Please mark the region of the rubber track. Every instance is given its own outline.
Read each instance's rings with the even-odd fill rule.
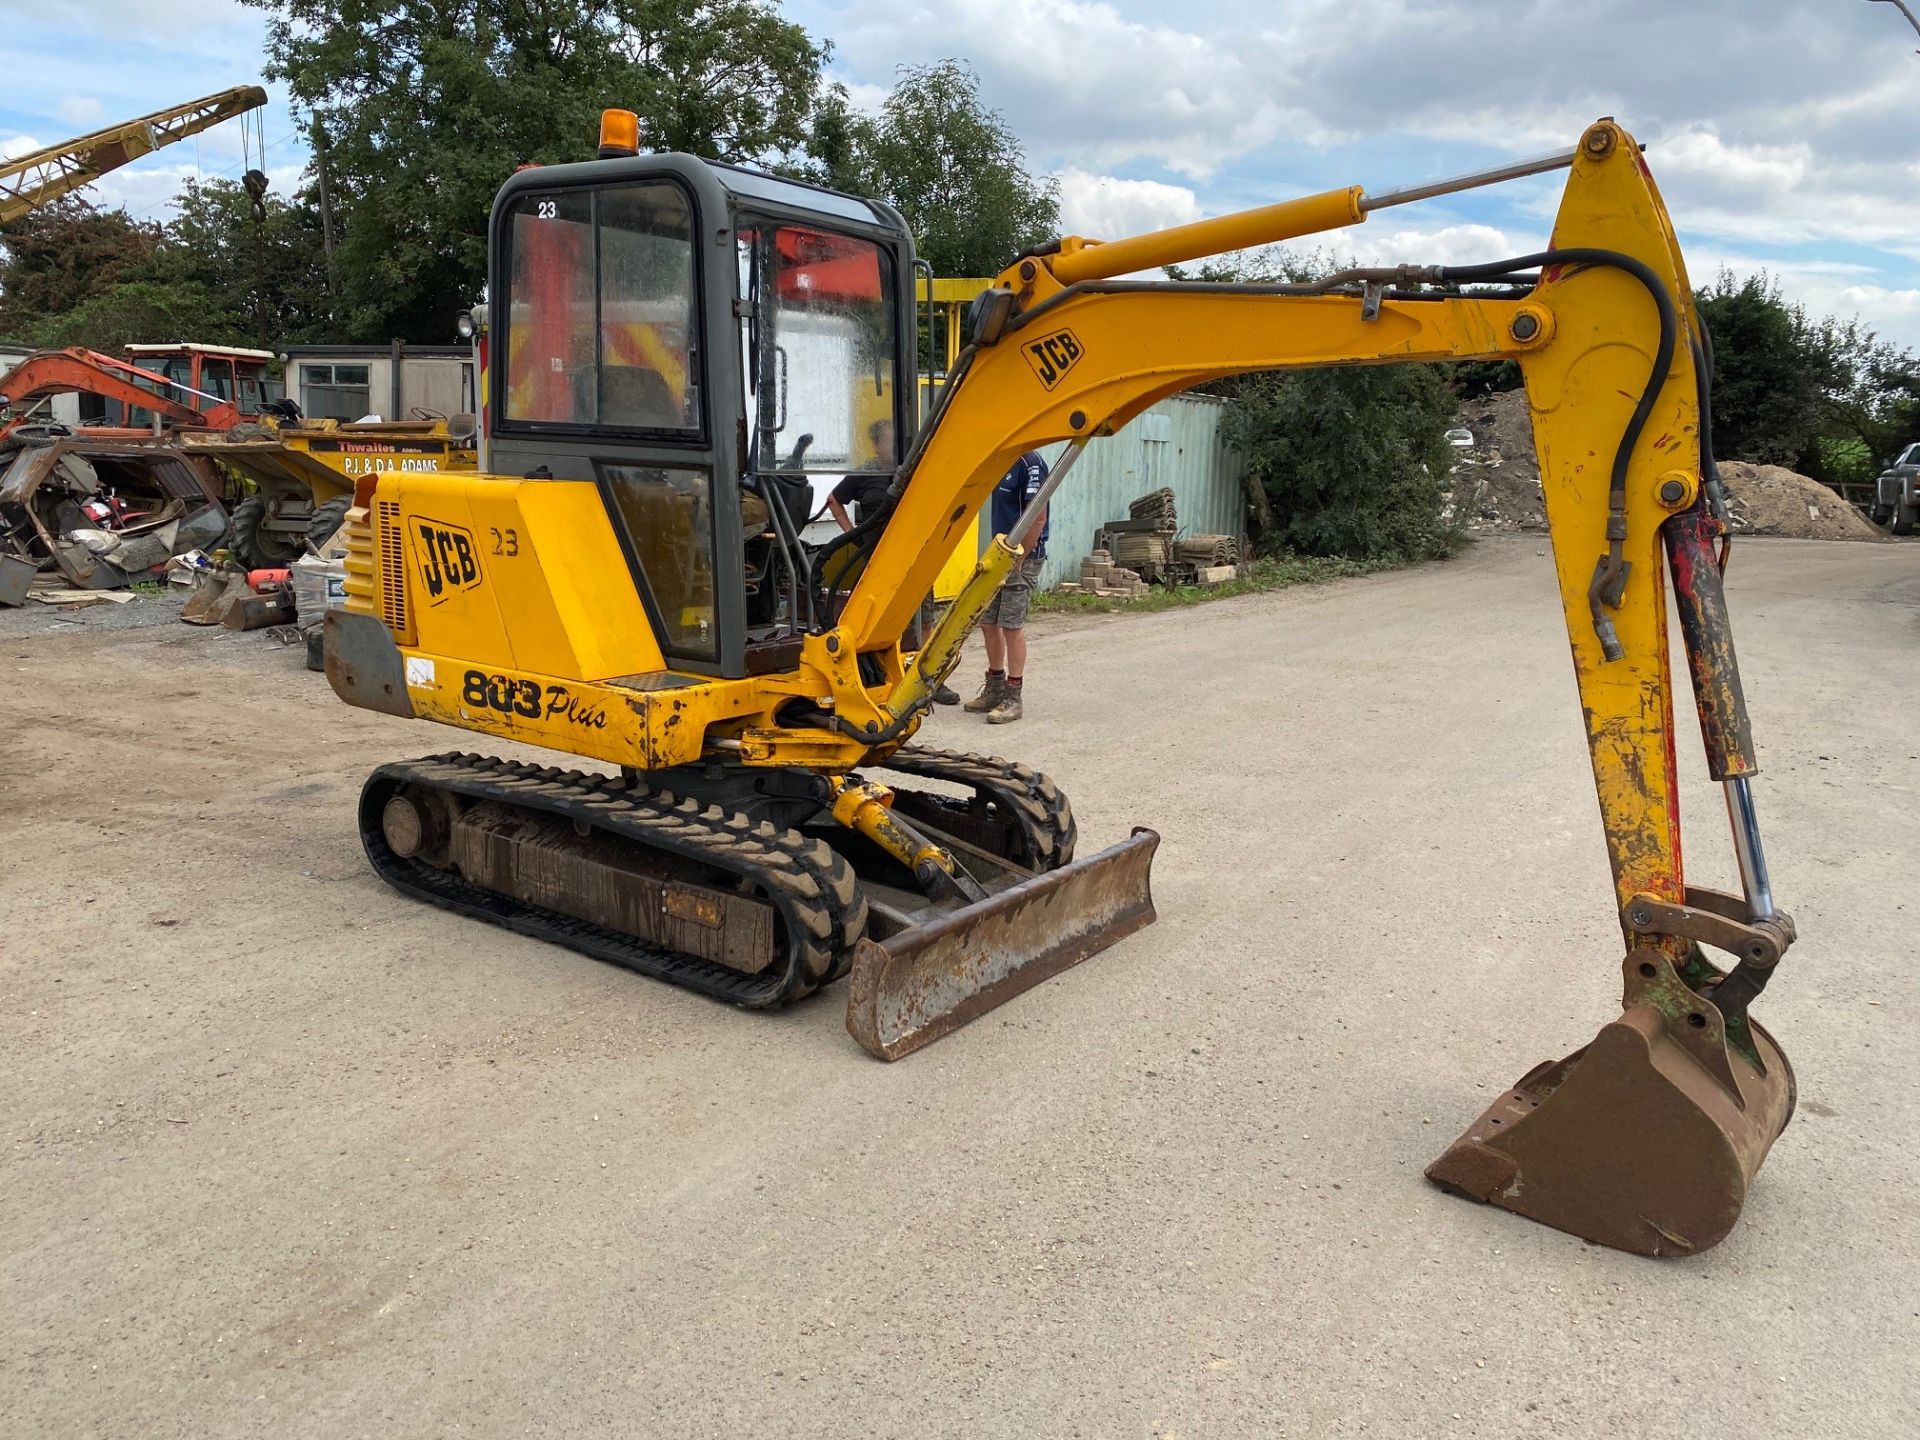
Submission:
[[[1019,826],[1025,838],[1031,860],[1016,856],[1007,857],[1041,872],[1056,869],[1072,860],[1077,840],[1077,827],[1066,795],[1050,777],[1030,767],[996,757],[906,745],[877,767],[961,784],[999,805]],[[950,798],[923,794],[923,798],[939,802]]]
[[[697,802],[630,789],[624,779],[455,752],[381,766],[365,783],[359,813],[363,844],[375,871],[398,890],[433,904],[748,1008],[772,1008],[791,1002],[846,974],[867,922],[867,901],[848,862],[823,841]],[[778,911],[789,942],[786,963],[754,976],[500,894],[418,861],[401,859],[386,844],[380,820],[387,799],[402,786],[418,787],[572,819],[604,833],[749,879]]]

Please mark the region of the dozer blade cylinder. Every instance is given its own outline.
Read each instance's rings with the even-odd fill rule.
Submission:
[[[1003,892],[878,941],[863,938],[856,950],[851,976],[847,1028],[868,1053],[885,1060],[898,1060],[1154,921],[1149,868],[1160,837],[1151,830],[1137,829],[1130,838],[1092,856],[1022,881]]]

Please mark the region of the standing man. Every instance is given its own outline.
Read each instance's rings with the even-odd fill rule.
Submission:
[[[985,714],[989,724],[1005,724],[1022,717],[1022,688],[1027,652],[1025,626],[1031,598],[1044,561],[1050,524],[1046,509],[1041,510],[1036,530],[1029,533],[1024,556],[1010,573],[984,613],[981,627],[987,653],[986,679],[981,693],[965,704],[966,711]],[[1038,452],[1030,451],[1020,456],[994,489],[991,504],[991,526],[995,535],[1009,534],[1026,507],[1037,496],[1050,470]]]
[[[865,521],[883,502],[892,484],[897,459],[895,427],[890,419],[879,419],[868,428],[873,455],[866,470],[848,474],[832,489],[826,505],[843,532],[851,530],[857,521]],[[917,650],[930,635],[937,621],[937,602],[930,591],[903,639],[904,648]],[[959,704],[961,696],[943,683],[934,691],[934,702],[945,705]],[[847,505],[854,506],[854,515],[850,518]]]

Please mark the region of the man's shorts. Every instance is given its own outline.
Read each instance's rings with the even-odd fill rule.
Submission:
[[[1034,590],[1044,564],[1044,555],[1028,555],[1012,570],[983,615],[981,623],[994,625],[1007,630],[1024,629]]]

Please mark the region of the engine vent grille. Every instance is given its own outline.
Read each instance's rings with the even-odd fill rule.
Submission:
[[[379,535],[380,597],[382,618],[390,630],[405,643],[410,640],[408,607],[404,560],[404,535],[401,524],[400,507],[398,501],[376,500]]]

